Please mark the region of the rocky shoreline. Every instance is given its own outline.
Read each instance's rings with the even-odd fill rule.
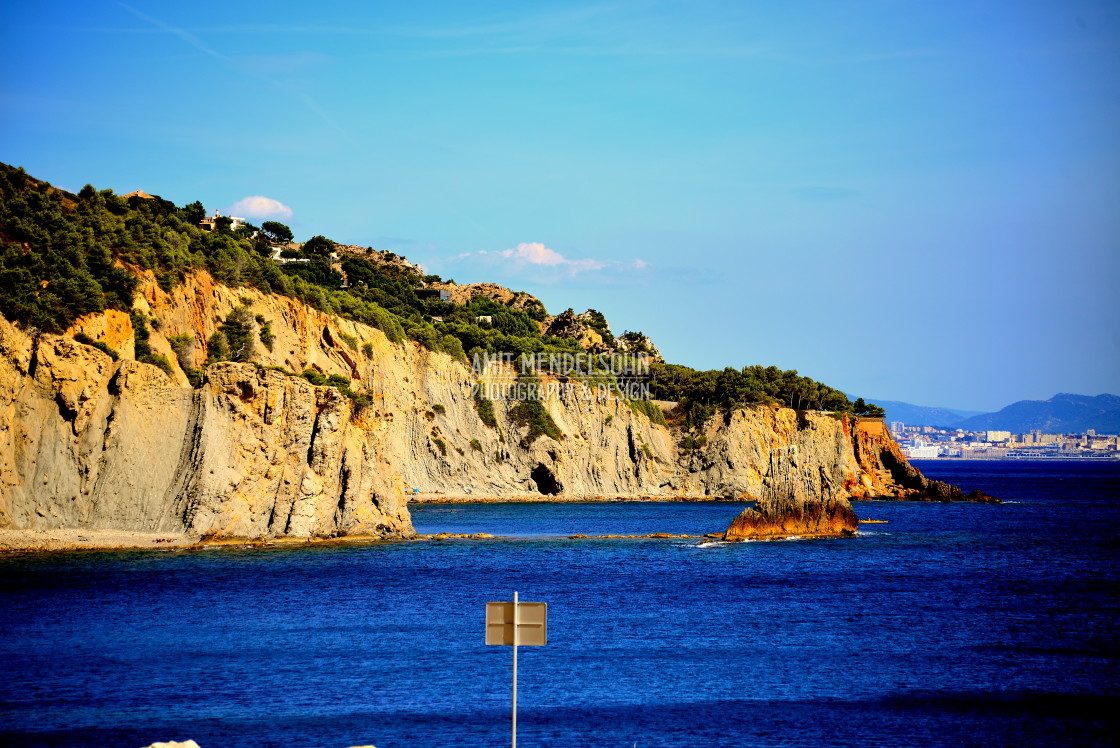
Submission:
[[[753,501],[754,498],[727,496],[655,495],[615,496],[591,495],[557,495],[525,494],[513,496],[501,496],[472,494],[441,494],[408,496],[409,505],[481,503],[620,503],[653,502],[717,503],[727,503]]]
[[[233,538],[207,539],[179,535],[167,537],[161,534],[108,531],[103,530],[84,532],[70,530],[60,531],[18,531],[0,530],[0,554],[20,554],[67,553],[77,551],[191,551],[221,549],[258,549],[307,546],[365,545],[404,542],[467,540],[524,540],[520,537],[497,535],[486,532],[419,534],[407,537],[353,536],[312,538],[237,539]],[[605,534],[589,535],[580,533],[562,536],[570,540],[639,539],[723,539],[723,532],[714,532],[702,535],[663,533],[633,534]]]
[[[0,528],[0,554],[73,552],[78,551],[191,550],[353,545],[424,541],[523,539],[483,532],[419,534],[414,533],[380,534],[361,534],[315,537],[282,536],[267,538],[230,537],[206,537],[194,534],[101,529],[77,529],[69,528],[45,530]],[[770,502],[755,502],[732,520],[727,530],[699,535],[657,532],[644,534],[571,534],[562,537],[575,540],[636,539],[702,539],[735,542],[793,537],[833,537],[854,535],[859,522],[849,502],[833,502],[826,505],[816,502],[783,505]],[[633,497],[540,497],[528,495],[505,498],[464,495],[441,495],[410,500],[423,505],[482,503],[628,503],[645,502],[738,503],[752,500],[746,498],[637,496]],[[999,499],[981,494],[982,499],[972,499],[968,493],[962,499],[867,497],[859,500],[892,502],[917,500],[946,502],[953,501],[999,503]]]
[[[220,548],[260,548],[284,546],[362,544],[397,542],[415,539],[421,536],[358,535],[337,537],[307,538],[282,537],[263,539],[237,538],[205,538],[195,535],[109,530],[81,530],[67,529],[45,530],[24,530],[0,529],[0,554],[17,553],[46,553],[79,551],[148,550],[155,551],[178,550],[198,550]]]

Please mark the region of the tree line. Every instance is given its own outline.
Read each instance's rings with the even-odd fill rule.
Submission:
[[[0,310],[7,319],[43,332],[62,333],[80,316],[110,309],[130,311],[139,282],[137,270],[150,271],[164,291],[172,291],[193,269],[207,270],[217,282],[232,287],[246,286],[295,298],[325,312],[379,328],[394,342],[410,339],[431,350],[470,360],[477,352],[526,354],[580,352],[577,341],[547,336],[539,329],[545,308],[517,309],[480,295],[459,306],[416,292],[423,286],[443,281],[437,276],[422,276],[418,270],[389,263],[353,255],[334,261],[335,242],[321,235],[282,253],[309,261],[279,265],[271,259],[273,248],[295,239],[289,227],[274,220],[233,229],[228,219],[211,232],[197,227],[207,213],[199,201],[180,207],[162,198],[124,197],[86,185],[76,196],[30,177],[24,170],[0,163]],[[653,397],[715,407],[774,402],[795,408],[882,415],[882,410],[794,372],[759,366],[701,372],[681,365],[654,365],[651,380]],[[630,350],[648,350],[648,339],[639,332],[620,335]],[[589,310],[589,326],[609,335],[603,314]]]
[[[727,408],[756,404],[779,404],[797,410],[812,410],[850,413],[861,416],[880,417],[886,415],[883,409],[860,398],[853,402],[843,392],[801,375],[795,370],[782,370],[775,366],[752,365],[737,369],[730,367],[719,370],[699,371],[686,366],[667,364],[652,364],[650,374],[650,390],[654,399],[677,401],[690,405]]]

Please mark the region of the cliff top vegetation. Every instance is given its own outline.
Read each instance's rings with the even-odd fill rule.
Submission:
[[[27,329],[63,334],[78,317],[111,309],[129,311],[143,271],[151,272],[163,290],[172,291],[190,272],[202,270],[229,287],[250,286],[266,292],[292,297],[325,312],[376,327],[395,343],[410,339],[431,350],[466,359],[476,353],[532,354],[584,351],[576,339],[549,335],[542,330],[546,312],[539,304],[519,308],[479,294],[460,304],[424,290],[446,284],[437,276],[425,275],[408,262],[385,262],[375,250],[349,251],[331,258],[334,242],[322,236],[312,237],[300,247],[282,253],[295,262],[276,263],[272,245],[293,239],[289,227],[270,221],[258,228],[247,223],[233,230],[227,220],[211,232],[197,227],[206,212],[199,201],[181,207],[161,198],[136,195],[128,198],[86,185],[76,196],[29,176],[24,170],[0,163],[0,313]],[[878,407],[851,401],[839,391],[791,371],[759,366],[702,372],[680,365],[654,364],[651,377],[652,395],[659,399],[680,401],[686,411],[775,402],[793,408],[852,412],[863,415],[882,415]],[[583,316],[608,344],[617,344],[602,314],[591,309]],[[637,350],[649,342],[640,332],[618,335],[620,349]]]

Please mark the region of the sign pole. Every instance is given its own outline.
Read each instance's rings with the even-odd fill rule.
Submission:
[[[519,616],[518,593],[514,590],[513,597],[512,668],[512,719],[511,748],[517,748],[517,666],[518,634]]]
[[[547,604],[542,602],[520,602],[518,592],[514,590],[512,602],[489,601],[486,605],[485,645],[512,646],[511,748],[517,748],[517,730],[518,650],[520,646],[545,646],[547,642]]]

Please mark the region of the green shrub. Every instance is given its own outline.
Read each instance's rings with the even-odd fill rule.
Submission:
[[[217,331],[207,340],[207,354],[206,365],[222,361],[229,360],[229,346],[224,335],[221,331]]]
[[[369,395],[363,392],[357,392],[351,388],[351,380],[347,377],[335,374],[327,376],[313,369],[307,368],[299,375],[315,386],[326,386],[333,387],[352,400],[357,407],[367,406],[371,401]]]
[[[481,453],[483,448],[480,441],[476,438],[470,440],[470,447],[474,450]]]
[[[371,303],[366,306],[356,318],[361,321],[382,331],[391,342],[399,343],[406,339],[406,335],[398,317],[377,305]]]
[[[704,446],[707,442],[707,437],[703,435],[696,436],[692,434],[685,434],[680,440],[679,445],[682,450],[687,450],[689,451],[698,449]]]
[[[262,315],[256,315],[256,321],[258,325],[258,336],[262,344],[266,347],[268,351],[273,352],[275,338],[271,330],[271,323]]]
[[[358,349],[358,337],[340,331],[339,336],[350,348],[356,352]]]
[[[659,406],[651,401],[642,399],[640,400],[629,400],[628,403],[631,409],[636,413],[644,415],[653,423],[664,426],[667,425],[664,414]]]
[[[511,415],[518,426],[529,429],[523,439],[523,444],[528,445],[541,436],[546,436],[557,441],[563,439],[563,435],[542,403],[538,400],[523,400],[511,410]]]
[[[192,356],[196,339],[191,334],[181,334],[167,338],[169,343],[181,369],[186,372],[193,368],[193,360]]]
[[[614,335],[610,332],[608,322],[602,313],[593,309],[588,309],[586,313],[587,317],[586,324],[591,328],[599,332],[607,346],[613,345],[615,340]]]
[[[451,334],[445,334],[440,337],[439,342],[440,350],[450,355],[454,358],[462,361],[467,360],[467,356],[459,339]]]
[[[238,362],[246,362],[250,360],[253,354],[253,326],[254,318],[248,305],[244,303],[233,309],[219,328],[228,343],[228,355],[230,360]]]
[[[491,428],[498,429],[498,423],[494,411],[493,402],[486,398],[480,395],[475,397],[475,403],[476,409],[483,424]]]
[[[686,430],[697,429],[702,429],[715,413],[716,407],[712,405],[703,405],[697,402],[690,401],[685,403],[685,416],[683,421],[683,425]]]
[[[119,360],[119,354],[102,341],[94,340],[84,333],[80,332],[74,335],[74,340],[79,343],[93,347],[107,354],[114,362]]]
[[[327,377],[321,373],[313,369],[308,368],[302,372],[301,376],[315,386],[327,386]]]
[[[445,442],[441,438],[432,436],[432,441],[436,446],[439,450],[442,456],[445,457],[447,456],[447,447]]]
[[[444,405],[438,403],[433,405],[432,406],[432,410],[436,413],[442,415],[446,413],[446,409]]]
[[[367,342],[362,345],[362,351],[367,358],[373,358],[374,348],[372,342]]]
[[[155,353],[150,353],[146,357],[136,359],[143,363],[147,363],[156,366],[172,377],[174,376],[174,370],[169,360],[163,355]]]
[[[328,386],[332,386],[342,390],[349,389],[351,381],[350,378],[342,375],[333,374],[328,376],[326,382]]]
[[[254,327],[254,317],[249,306],[244,303],[232,309],[218,329],[207,341],[207,365],[221,361],[247,362],[252,358],[254,351],[253,341]],[[262,331],[262,343],[266,338],[272,339],[271,329]]]
[[[150,352],[150,346],[149,344],[150,334],[147,323],[147,317],[137,310],[130,311],[130,319],[133,329],[135,347],[135,351],[137,356]]]
[[[162,370],[170,376],[174,376],[172,366],[166,357],[153,351],[149,343],[150,335],[148,328],[148,318],[134,309],[130,315],[133,326],[134,334],[135,360],[139,362],[156,366]]]

